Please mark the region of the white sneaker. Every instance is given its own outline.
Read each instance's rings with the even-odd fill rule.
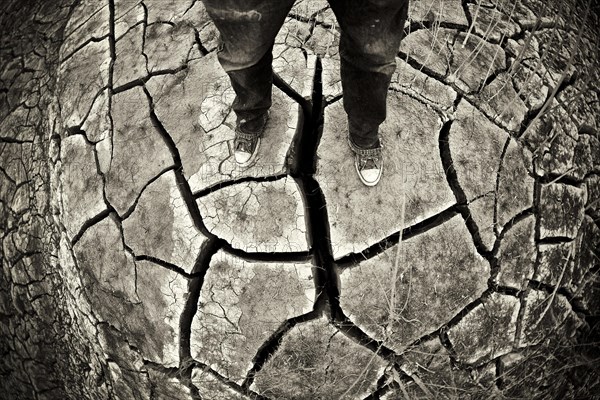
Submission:
[[[367,186],[375,186],[379,181],[382,175],[383,169],[383,159],[382,146],[371,149],[361,149],[353,144],[348,136],[348,141],[351,148],[355,155],[355,168],[362,183]]]
[[[247,167],[251,165],[255,162],[260,144],[262,135],[266,126],[269,116],[269,111],[262,116],[263,119],[260,130],[257,132],[250,133],[242,131],[239,126],[236,128],[233,146],[234,148],[234,158],[239,167]]]

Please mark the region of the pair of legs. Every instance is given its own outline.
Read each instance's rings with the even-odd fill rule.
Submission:
[[[379,148],[378,127],[385,120],[387,92],[391,77],[396,68],[395,59],[403,33],[408,7],[408,0],[328,0],[341,28],[340,53],[344,107],[348,116],[349,136],[353,150]],[[208,13],[222,36],[217,58],[229,76],[236,96],[232,107],[237,117],[238,128],[249,134],[259,133],[264,124],[264,116],[271,105],[272,81],[272,50],[275,38],[295,0],[203,0]]]

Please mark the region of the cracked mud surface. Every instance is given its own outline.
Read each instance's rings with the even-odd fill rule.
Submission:
[[[273,106],[256,166],[241,170],[232,159],[234,116],[229,107],[233,93],[216,59],[217,33],[199,0],[99,0],[19,3],[9,0],[0,14],[0,261],[0,392],[9,399],[246,399],[581,398],[600,393],[598,326],[600,287],[600,114],[598,9],[574,2],[506,1],[413,0],[388,97],[388,118],[381,128],[386,165],[381,183],[375,188],[364,188],[356,176],[347,139],[339,70],[339,28],[326,0],[298,0],[275,40]]]

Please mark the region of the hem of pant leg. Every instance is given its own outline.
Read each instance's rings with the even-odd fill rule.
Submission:
[[[369,128],[365,129],[365,125],[357,124],[353,124],[349,118],[348,123],[348,140],[352,149],[361,150],[369,150],[374,149],[381,148],[381,139],[379,133],[379,124],[368,124]],[[361,146],[357,144],[353,139],[353,132],[355,133],[354,137],[360,137],[364,139],[362,140],[367,140],[371,141],[374,136],[375,140],[371,145],[367,146]],[[361,135],[355,134],[358,132],[364,133]],[[349,112],[346,110],[347,114]]]
[[[359,147],[360,146],[355,145],[349,135],[348,138],[348,142],[351,149],[355,154],[366,156],[378,156],[381,154],[382,146],[380,139],[379,140],[379,144],[377,147],[373,148],[367,148],[367,149]]]
[[[248,140],[253,140],[254,138],[259,137],[261,136],[261,132],[254,133],[250,133],[244,132],[239,129],[236,129],[236,136],[238,136],[240,138]]]

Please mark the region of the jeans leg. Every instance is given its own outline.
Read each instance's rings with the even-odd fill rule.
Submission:
[[[214,23],[220,34],[220,43],[218,51],[218,58],[221,65],[228,75],[236,95],[232,108],[236,114],[238,126],[248,132],[255,132],[261,122],[261,116],[271,107],[272,81],[272,50],[275,37],[293,4],[293,0],[203,0],[207,11]]]
[[[350,0],[329,0],[341,28],[340,52],[341,62],[341,73],[344,107],[348,117],[349,133],[351,141],[357,146],[363,148],[371,148],[379,146],[378,127],[386,119],[386,107],[387,93],[392,75],[396,67],[395,60],[403,34],[404,23],[407,17],[409,0],[362,0],[357,2]]]

